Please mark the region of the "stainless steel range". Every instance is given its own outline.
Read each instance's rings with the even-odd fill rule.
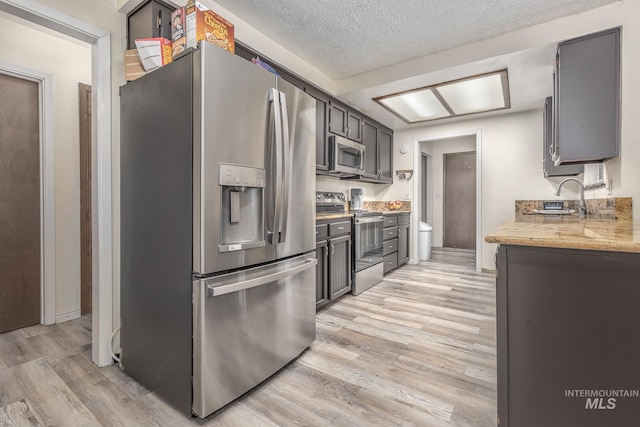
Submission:
[[[347,211],[353,214],[352,227],[353,245],[351,266],[353,266],[352,277],[353,281],[352,294],[357,295],[375,285],[383,280],[383,231],[384,217],[378,212],[369,211],[362,209]],[[321,213],[340,213],[345,212],[345,205],[346,199],[343,193],[337,192],[316,192],[316,212]]]

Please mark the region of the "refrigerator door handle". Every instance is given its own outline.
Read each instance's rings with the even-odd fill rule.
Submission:
[[[214,297],[241,291],[277,281],[286,277],[294,275],[312,268],[317,264],[317,260],[314,258],[312,259],[306,259],[303,264],[287,270],[271,274],[260,277],[231,284],[219,286],[215,286],[207,285],[208,296]]]
[[[277,243],[282,215],[281,211],[282,207],[280,201],[282,198],[282,161],[281,157],[282,135],[281,113],[279,92],[273,88],[269,91],[269,101],[272,105],[274,116],[274,126],[275,140],[272,149],[275,153],[275,166],[272,162],[269,166],[270,170],[271,181],[270,185],[275,187],[275,194],[273,200],[273,222],[270,226],[272,231],[268,231],[268,236],[272,237],[270,243]]]
[[[287,225],[288,221],[288,210],[290,195],[290,188],[291,172],[292,168],[290,162],[290,145],[288,120],[287,105],[285,93],[280,92],[281,113],[282,117],[282,138],[283,160],[282,171],[283,169],[283,182],[284,186],[282,200],[282,219],[279,225],[279,242],[285,242],[286,238]]]

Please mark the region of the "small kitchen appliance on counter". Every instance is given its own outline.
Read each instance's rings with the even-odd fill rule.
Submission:
[[[350,190],[351,194],[351,201],[350,210],[357,212],[364,210],[363,206],[363,202],[365,191],[365,189],[361,188],[355,188]]]

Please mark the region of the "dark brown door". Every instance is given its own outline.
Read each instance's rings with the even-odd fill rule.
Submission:
[[[11,76],[0,74],[0,333],[40,323],[40,298],[41,286],[40,265],[40,212],[39,127],[39,87],[38,83]]]
[[[471,151],[466,153],[444,154],[444,246],[453,248],[476,249],[476,153]]]
[[[90,314],[92,311],[92,230],[91,206],[92,202],[91,195],[91,86],[79,82],[79,99],[80,157],[80,223],[81,231],[80,235],[81,275],[81,314]]]

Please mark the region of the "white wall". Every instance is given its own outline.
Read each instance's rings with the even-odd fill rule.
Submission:
[[[430,224],[433,228],[432,235],[432,246],[437,247],[443,247],[444,223],[444,154],[467,152],[472,152],[476,150],[476,136],[472,135],[429,141],[424,141],[420,143],[421,151],[432,157],[432,166],[430,175],[433,192],[432,198],[427,201],[428,208],[432,213],[432,223]],[[418,200],[419,196],[414,197]]]
[[[91,84],[91,50],[89,45],[81,42],[71,41],[41,30],[36,26],[2,14],[0,18],[0,59],[5,62],[53,75],[54,116],[55,206],[56,260],[56,316],[80,311],[80,237],[79,130],[79,105],[78,82]]]

